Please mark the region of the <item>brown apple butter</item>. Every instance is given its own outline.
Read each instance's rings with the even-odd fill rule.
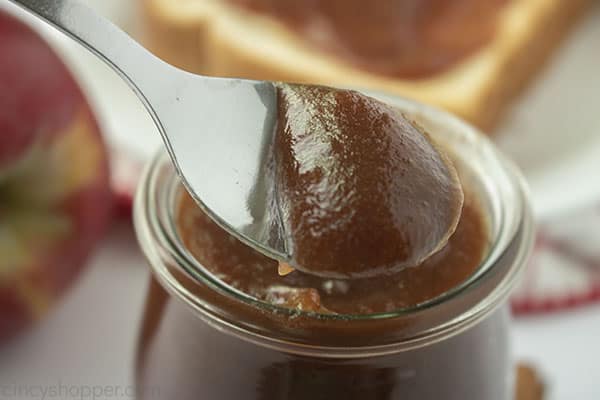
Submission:
[[[416,124],[394,107],[358,92],[311,85],[278,84],[278,117],[273,146],[273,192],[276,215],[291,258],[290,265],[308,273],[326,277],[351,279],[394,274],[407,267],[414,267],[444,246],[456,227],[461,213],[463,194],[460,181],[451,160],[434,145],[431,138]]]
[[[299,34],[309,43],[321,49],[334,54],[364,69],[379,74],[411,78],[426,77],[451,67],[479,49],[493,38],[501,12],[508,0],[379,0],[371,1],[353,0],[229,0],[237,5],[253,11],[274,17]]]
[[[269,169],[271,214],[286,241],[296,273],[286,264],[277,266],[278,261],[264,256],[231,237],[208,218],[187,195],[183,194],[177,219],[180,236],[188,251],[215,276],[235,289],[272,304],[294,309],[324,313],[365,314],[391,311],[419,304],[443,293],[465,281],[479,265],[487,245],[487,230],[482,214],[473,195],[466,202],[458,174],[449,157],[439,150],[423,130],[394,107],[358,92],[313,85],[282,84],[278,84],[278,117],[272,145],[272,158]]]
[[[256,298],[278,305],[309,311],[346,314],[367,314],[391,311],[416,305],[438,296],[461,284],[477,269],[488,244],[488,236],[484,218],[475,198],[466,192],[462,216],[456,230],[444,248],[417,267],[405,269],[394,275],[360,279],[328,279],[298,271],[281,277],[277,271],[277,262],[257,252],[235,239],[218,226],[198,208],[194,201],[182,190],[177,222],[181,238],[187,249],[201,264],[225,283]]]
[[[453,118],[425,107],[411,110],[410,103],[398,99],[394,103],[419,120],[448,151],[463,185],[464,200],[459,222],[443,248],[414,267],[370,277],[329,278],[297,270],[280,277],[276,261],[266,257],[226,233],[199,209],[183,188],[166,154],[156,158],[144,177],[136,202],[135,220],[138,237],[153,270],[140,334],[136,372],[140,399],[281,400],[460,400],[469,399],[508,400],[513,394],[513,370],[508,343],[508,293],[524,263],[533,235],[530,215],[514,171],[486,140]]]

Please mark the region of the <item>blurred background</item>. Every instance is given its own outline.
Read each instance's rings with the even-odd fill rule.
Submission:
[[[413,70],[389,73],[365,67],[351,47],[325,48],[343,29],[313,36],[310,15],[277,25],[270,20],[283,20],[285,2],[256,1],[256,9],[249,9],[246,1],[90,0],[84,1],[172,63],[197,72],[276,79],[303,80],[373,88],[410,96],[447,108],[481,127],[521,168],[530,185],[534,209],[539,225],[538,239],[528,271],[513,297],[515,358],[535,366],[547,384],[549,399],[600,399],[600,371],[596,366],[600,356],[600,233],[600,9],[597,1],[509,0],[511,16],[496,22],[495,34],[470,48],[455,64],[416,75]],[[52,29],[41,24],[5,1],[0,0],[0,74],[0,171],[0,330],[11,338],[0,344],[0,385],[64,383],[68,385],[131,385],[137,326],[144,297],[148,271],[136,244],[130,221],[131,199],[144,164],[161,147],[160,139],[151,120],[124,82],[93,56]],[[31,139],[10,141],[11,132],[38,128],[67,132],[63,145],[48,144],[51,162],[61,180],[56,185],[46,176],[28,177],[27,168],[13,167],[9,155],[22,150]],[[24,197],[21,182],[44,182],[55,189],[65,182],[79,182],[86,190],[64,189],[73,198],[56,194],[32,203],[36,221],[42,220],[46,239],[30,239],[23,231],[42,228],[10,219],[18,213],[6,205],[14,193]],[[31,36],[39,55],[19,52],[20,38],[7,15],[13,15],[37,31],[58,55],[56,60]],[[39,96],[43,100],[14,105],[12,89],[27,98],[36,97],[17,82],[23,74],[33,81],[53,82],[47,93],[66,93],[67,100]],[[69,268],[58,271],[59,279],[43,277],[56,257],[46,255],[48,241],[64,240],[60,246],[82,249],[68,254]],[[15,278],[24,256],[45,258],[42,266],[22,284]],[[436,42],[438,25],[453,33],[452,22],[426,20],[433,40],[424,44],[452,52],[454,48]],[[67,228],[54,211],[56,202],[81,204],[61,217],[74,229],[79,242],[62,232]],[[70,142],[84,141],[98,151],[76,156],[68,152]],[[17,251],[9,226],[16,227],[24,249]],[[4,176],[14,177],[15,183],[3,186]],[[23,69],[11,62],[22,59],[29,67]],[[13,293],[28,295],[24,306]],[[50,120],[39,109],[52,109]],[[75,178],[65,171],[76,168],[79,172]],[[101,199],[110,191],[115,202]],[[61,157],[73,160],[62,168]],[[202,5],[231,2],[226,6]],[[15,169],[20,173],[1,173]]]

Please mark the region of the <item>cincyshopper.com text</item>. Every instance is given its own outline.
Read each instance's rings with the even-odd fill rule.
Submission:
[[[0,399],[5,400],[19,400],[23,399],[40,400],[52,400],[56,399],[65,400],[123,400],[136,399],[139,393],[143,392],[145,398],[151,398],[160,399],[160,390],[156,387],[143,387],[115,385],[93,385],[73,384],[57,381],[56,383],[50,384],[40,384],[0,383]]]

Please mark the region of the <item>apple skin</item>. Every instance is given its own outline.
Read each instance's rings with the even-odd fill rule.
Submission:
[[[0,344],[15,336],[46,314],[75,279],[108,226],[112,213],[113,196],[110,187],[108,156],[99,128],[88,103],[74,78],[59,58],[40,36],[22,22],[0,10]]]

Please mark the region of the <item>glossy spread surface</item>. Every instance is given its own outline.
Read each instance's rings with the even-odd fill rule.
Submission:
[[[274,17],[284,23],[310,43],[328,52],[332,52],[353,64],[374,73],[399,77],[416,78],[429,76],[451,67],[479,49],[493,38],[502,9],[509,0],[377,0],[368,2],[360,0],[228,0],[247,9]]]
[[[323,313],[366,314],[391,311],[416,305],[436,297],[461,284],[476,271],[488,246],[488,235],[486,223],[479,205],[474,198],[466,193],[462,216],[456,230],[444,248],[415,268],[407,268],[394,275],[362,279],[327,279],[297,271],[283,277],[277,274],[277,261],[264,256],[238,241],[219,227],[197,207],[193,200],[181,189],[181,200],[177,216],[177,223],[180,236],[187,250],[207,269],[226,284],[255,298],[286,307]]]
[[[463,195],[459,179],[451,162],[432,143],[430,138],[415,124],[393,107],[357,92],[317,86],[280,84],[278,91],[278,120],[273,147],[274,196],[282,230],[292,256],[291,265],[313,275],[338,278],[360,278],[394,274],[407,267],[414,267],[444,246],[456,227],[461,213]]]

